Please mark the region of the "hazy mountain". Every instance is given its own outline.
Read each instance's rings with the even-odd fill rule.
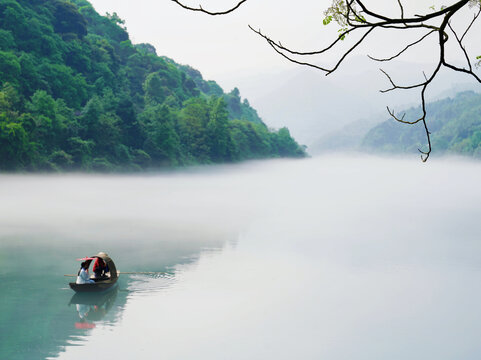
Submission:
[[[481,94],[471,91],[466,91],[458,94],[454,97],[441,100],[427,104],[428,117],[428,126],[431,133],[431,141],[434,154],[450,153],[481,157]],[[423,124],[409,125],[401,124],[388,119],[369,130],[361,142],[361,148],[368,151],[400,153],[417,153],[418,149],[425,150],[427,142]],[[422,109],[418,107],[406,110],[406,116],[417,117]]]
[[[322,136],[309,146],[309,153],[313,155],[329,152],[359,151],[360,145],[365,135],[374,127],[385,120],[385,116],[378,115],[380,116],[374,116],[370,118],[359,119],[347,124],[341,128],[330,132]]]
[[[429,75],[432,65],[403,62],[389,63],[376,63],[364,57],[354,57],[341,66],[336,73],[326,76],[318,70],[294,65],[291,70],[266,73],[257,77],[240,76],[238,82],[241,92],[250,99],[250,103],[258,110],[260,115],[266,122],[275,127],[288,126],[293,136],[308,146],[318,143],[321,138],[334,131],[339,130],[347,124],[360,119],[379,117],[388,105],[396,110],[419,105],[420,101],[419,90],[404,91],[400,90],[382,94],[379,90],[388,88],[390,84],[386,77],[379,71],[380,64],[400,86],[424,80],[423,70]],[[480,85],[461,74],[443,70],[429,88],[426,95],[429,102],[466,90],[475,89]]]

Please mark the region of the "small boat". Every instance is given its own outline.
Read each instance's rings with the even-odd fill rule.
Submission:
[[[100,292],[108,290],[114,287],[118,279],[118,273],[116,269],[115,265],[112,259],[107,254],[103,252],[99,252],[98,254],[90,257],[86,257],[78,260],[87,262],[88,266],[90,266],[90,263],[97,258],[99,258],[103,260],[107,266],[108,271],[105,275],[100,278],[91,278],[95,283],[78,284],[74,282],[69,283],[70,288],[77,292]]]

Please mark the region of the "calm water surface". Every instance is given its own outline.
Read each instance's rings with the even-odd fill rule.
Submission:
[[[384,159],[369,157],[323,157],[298,161],[271,161],[141,176],[98,176],[76,175],[48,176],[0,175],[0,359],[84,359],[92,357],[127,359],[288,359],[373,360],[479,359],[481,355],[481,240],[481,187],[481,164],[453,159],[423,163],[415,159]],[[95,297],[77,297],[68,287],[66,274],[76,273],[79,265],[75,259],[101,250],[110,253],[120,271],[142,271],[159,272],[153,275],[121,275],[117,290]]]

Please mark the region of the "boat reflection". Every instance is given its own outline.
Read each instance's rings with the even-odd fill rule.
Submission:
[[[75,293],[70,300],[69,305],[75,305],[78,313],[79,319],[75,324],[76,329],[91,329],[96,327],[95,323],[103,319],[107,314],[114,304],[118,294],[118,286],[109,291],[101,293]]]

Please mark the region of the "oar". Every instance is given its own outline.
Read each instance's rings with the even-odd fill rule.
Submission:
[[[135,274],[148,275],[169,274],[168,272],[116,272],[119,274]],[[71,274],[64,274],[65,277],[77,277],[77,275]]]
[[[166,274],[170,274],[167,272],[118,272],[118,274],[144,274],[149,275]]]

